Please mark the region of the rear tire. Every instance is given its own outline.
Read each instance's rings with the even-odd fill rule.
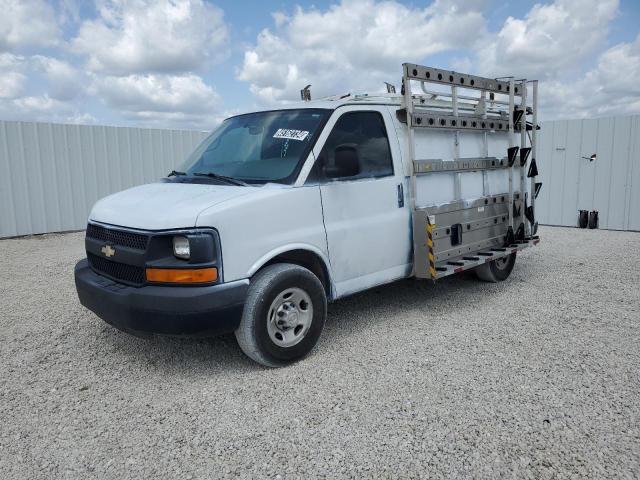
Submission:
[[[258,272],[252,279],[240,324],[235,333],[239,346],[248,357],[265,366],[272,367],[279,367],[287,365],[303,358],[311,351],[317,342],[323,329],[326,317],[327,303],[324,287],[318,278],[308,269],[294,264],[281,263],[269,266]]]
[[[506,280],[510,275],[514,267],[516,259],[516,252],[513,252],[512,254],[490,262],[480,266],[474,269],[477,276],[480,280],[493,283]]]

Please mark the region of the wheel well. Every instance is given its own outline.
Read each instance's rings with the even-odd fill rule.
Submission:
[[[292,263],[306,268],[316,275],[324,287],[328,300],[331,296],[331,286],[329,273],[323,260],[316,254],[310,251],[301,249],[285,252],[280,254],[270,260],[257,271],[259,271],[267,266],[278,263]]]

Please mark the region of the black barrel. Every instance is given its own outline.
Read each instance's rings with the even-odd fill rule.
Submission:
[[[579,228],[587,228],[588,224],[589,216],[589,212],[586,210],[581,210],[579,211],[579,215],[578,224]]]

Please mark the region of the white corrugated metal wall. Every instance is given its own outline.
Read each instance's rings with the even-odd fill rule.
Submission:
[[[178,165],[206,135],[206,132],[131,128],[0,121],[0,237],[81,229],[85,227],[89,210],[96,200],[114,192],[161,178]]]
[[[0,121],[0,237],[80,229],[84,228],[89,210],[95,201],[111,193],[158,179],[174,168],[205,136],[206,132]],[[541,224],[576,226],[579,209],[599,210],[600,228],[627,230],[640,230],[640,116],[544,122],[540,131],[538,156],[540,179],[544,184],[535,210]],[[598,155],[593,163],[581,157],[589,157],[594,153]]]
[[[608,118],[542,122],[537,157],[541,180],[543,184],[536,208],[537,219],[543,224],[573,226],[577,225],[579,209],[599,211],[599,228],[622,230],[640,230],[640,115]],[[593,162],[581,157],[589,157],[595,153],[597,158]]]

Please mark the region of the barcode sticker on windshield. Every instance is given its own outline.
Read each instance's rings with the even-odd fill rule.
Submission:
[[[281,129],[283,128],[277,130],[273,136],[273,138],[277,138],[290,139],[299,141],[303,141],[307,137],[309,133],[308,131],[297,130],[291,129]]]

